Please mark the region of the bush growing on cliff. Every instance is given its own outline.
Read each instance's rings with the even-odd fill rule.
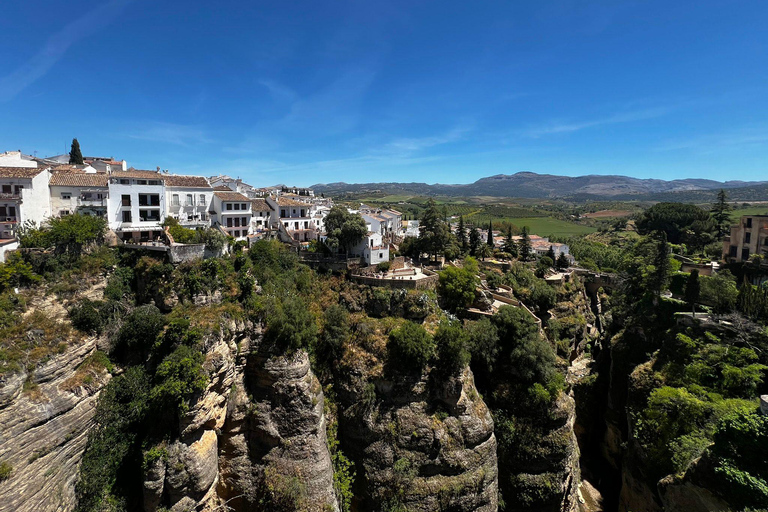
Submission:
[[[470,306],[474,300],[475,296],[475,289],[477,285],[477,279],[476,275],[478,271],[477,262],[472,258],[469,257],[465,259],[464,268],[450,267],[440,272],[439,276],[438,293],[446,308],[452,311],[456,311]]]
[[[434,355],[435,350],[434,341],[427,331],[422,326],[412,322],[408,321],[398,329],[392,331],[389,336],[389,342],[387,346],[389,354],[389,362],[393,368],[404,368],[410,371],[417,372],[421,372]]]
[[[100,309],[101,303],[92,301],[86,298],[81,300],[78,304],[69,309],[68,314],[73,326],[79,330],[86,333],[100,333],[103,321]]]
[[[314,316],[309,310],[305,301],[300,297],[291,295],[282,299],[277,299],[271,308],[266,319],[266,330],[264,334],[264,341],[271,344],[281,353],[291,353],[301,349],[306,349],[316,344],[317,338],[317,326]]]
[[[185,412],[189,407],[189,400],[194,394],[205,390],[208,378],[201,365],[205,358],[199,350],[186,345],[181,345],[162,361],[155,374],[155,385],[152,389],[150,395],[153,405],[161,410],[169,410]]]
[[[454,375],[462,371],[468,365],[470,358],[470,354],[467,349],[468,339],[467,333],[458,325],[454,323],[442,322],[434,336],[434,341],[437,348],[438,361],[437,368],[449,375]]]
[[[494,370],[499,352],[499,335],[496,327],[489,318],[484,317],[477,321],[469,322],[465,325],[468,337],[468,345],[471,356],[472,364],[475,369],[480,369],[480,374],[489,374]]]
[[[318,347],[317,356],[322,359],[333,360],[341,356],[344,343],[349,339],[350,334],[349,315],[346,309],[337,304],[333,304],[326,309],[323,316],[323,330]]]
[[[154,344],[165,323],[164,317],[160,312],[158,308],[152,305],[145,305],[137,308],[126,317],[122,326],[118,332],[113,343],[112,352],[121,357],[128,356],[138,357],[144,359]]]

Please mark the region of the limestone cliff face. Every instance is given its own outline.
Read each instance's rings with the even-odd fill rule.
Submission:
[[[89,338],[31,370],[9,376],[0,381],[0,459],[14,467],[11,477],[0,484],[0,510],[13,510],[19,512],[65,511],[73,509],[76,503],[74,489],[79,465],[85,446],[99,390],[108,382],[110,375],[102,369],[78,371],[78,367],[97,349],[97,338]]]
[[[361,484],[356,492],[361,510],[377,511],[397,503],[412,511],[430,511],[447,510],[492,512],[498,509],[498,475],[495,438],[491,414],[476,389],[471,371],[467,368],[458,377],[442,378],[427,375],[394,380],[376,379],[376,403],[360,401],[364,386],[348,389],[347,399],[356,401],[347,404],[341,428],[343,444],[350,449],[356,462]]]
[[[144,478],[144,509],[152,512],[164,503],[171,504],[171,510],[214,510],[226,504],[232,510],[269,510],[286,505],[296,510],[317,511],[338,510],[333,487],[333,470],[327,445],[322,390],[311,369],[306,352],[300,351],[289,357],[271,358],[258,351],[259,330],[247,325],[232,324],[220,338],[209,343],[204,366],[211,377],[208,386],[181,419],[179,437],[167,447],[167,458],[158,460],[146,470]]]

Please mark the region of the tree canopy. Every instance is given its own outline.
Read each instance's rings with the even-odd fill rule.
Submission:
[[[701,248],[712,240],[712,234],[715,229],[714,224],[708,212],[692,204],[665,202],[658,203],[645,211],[637,223],[637,229],[640,234],[648,235],[655,231],[665,232],[670,243],[677,244],[683,243],[696,248]]]
[[[69,155],[69,164],[73,164],[80,165],[84,164],[83,156],[77,138],[73,138],[71,145],[71,149]]]
[[[436,260],[438,255],[443,253],[447,247],[450,241],[450,231],[446,222],[438,211],[436,204],[433,199],[430,198],[421,219],[419,229],[419,246],[422,252],[430,254]]]
[[[328,237],[326,243],[331,249],[343,249],[346,253],[352,247],[359,243],[368,232],[365,220],[358,214],[352,214],[346,208],[337,205],[332,208],[326,217],[324,221],[325,226]]]

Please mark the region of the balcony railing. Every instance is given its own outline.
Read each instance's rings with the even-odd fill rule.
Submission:
[[[19,193],[0,193],[0,199],[9,200],[21,200],[21,194]]]

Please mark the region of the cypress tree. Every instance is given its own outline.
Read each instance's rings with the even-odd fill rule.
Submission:
[[[509,254],[513,257],[518,257],[518,250],[517,245],[512,237],[512,228],[510,224],[507,230],[504,243],[504,251]]]
[[[69,160],[69,164],[73,164],[80,165],[84,164],[83,157],[77,138],[73,138],[71,145],[71,149],[69,155],[70,156]]]
[[[518,245],[518,252],[519,258],[523,261],[529,261],[531,254],[532,249],[531,246],[530,238],[528,234],[528,227],[524,226],[522,229],[521,238]]]
[[[697,301],[699,300],[700,292],[699,272],[697,269],[693,269],[689,275],[685,289],[685,299],[692,308],[692,312],[695,317],[695,306]]]
[[[493,248],[494,247],[493,232],[492,221],[489,221],[488,233],[487,240],[487,245]]]
[[[561,252],[557,259],[556,264],[557,268],[562,270],[568,268],[570,264],[568,257],[563,253]]]
[[[473,225],[469,232],[469,249],[470,255],[474,257],[478,256],[480,245],[481,245],[480,234],[476,226]]]
[[[552,259],[553,262],[555,262],[557,258],[556,258],[554,250],[552,245],[551,244],[546,255],[547,256]]]
[[[457,241],[462,253],[465,254],[467,253],[469,249],[466,231],[463,216],[460,216],[457,230],[456,235]]]
[[[667,284],[669,277],[671,266],[669,260],[669,247],[666,232],[660,230],[657,234],[658,239],[657,246],[657,250],[653,260],[654,269],[649,278],[649,288],[659,296]]]
[[[722,238],[728,231],[729,219],[730,221],[729,212],[732,208],[727,202],[727,196],[725,191],[722,188],[717,195],[717,201],[713,206],[711,212],[712,217],[715,222],[717,229],[718,238]]]

